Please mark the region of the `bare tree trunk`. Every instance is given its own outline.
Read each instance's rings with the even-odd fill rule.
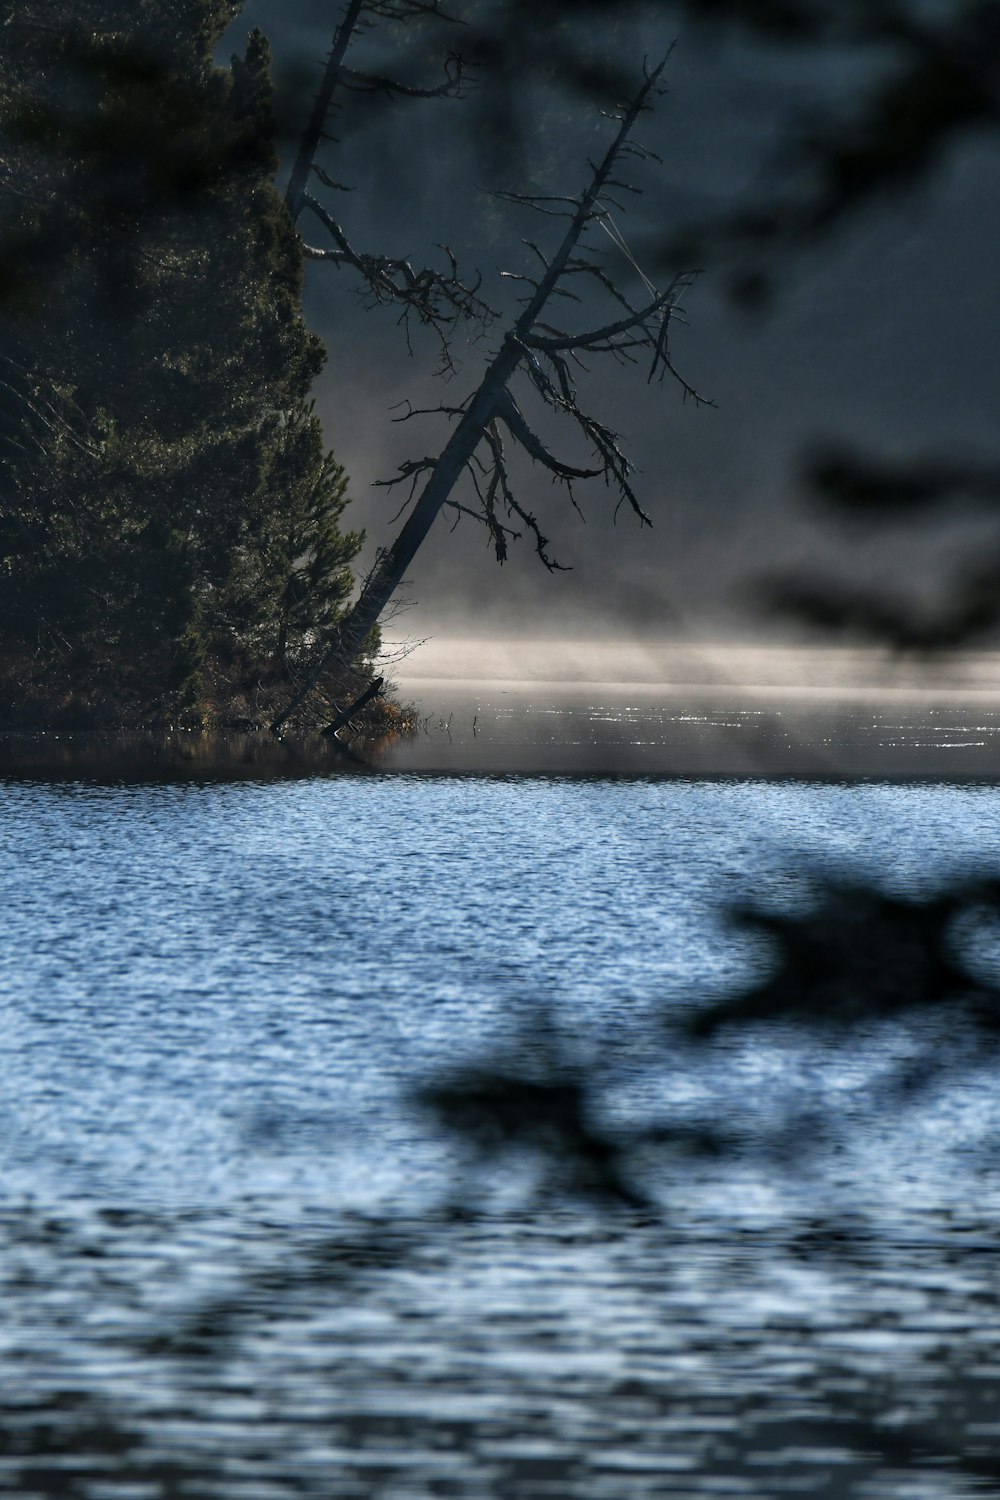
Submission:
[[[373,699],[381,694],[384,683],[384,678],[379,676],[370,684],[368,688],[351,703],[346,709],[339,711],[333,721],[323,729],[322,734],[329,738],[337,738],[339,730],[344,727]]]
[[[484,430],[492,420],[511,376],[525,352],[509,334],[476,394],[441,455],[428,482],[393,545],[381,555],[363,587],[360,596],[339,625],[331,643],[298,692],[269,727],[276,734],[303,703],[330,664],[337,659],[349,664],[358,658],[365,641],[405,575],[420,546],[483,438]]]
[[[334,36],[330,53],[310,118],[301,138],[298,151],[286,192],[285,199],[293,220],[297,220],[303,208],[310,173],[312,169],[343,63],[364,7],[365,0],[349,0],[345,14]]]

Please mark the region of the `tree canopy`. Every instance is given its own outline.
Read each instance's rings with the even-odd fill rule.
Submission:
[[[239,6],[227,0],[63,0],[25,6],[6,25],[0,84],[0,171],[8,217],[0,262],[0,437],[5,465],[0,511],[0,713],[8,720],[87,723],[216,718],[244,714],[315,645],[350,589],[349,565],[361,538],[339,529],[347,483],[307,402],[325,353],[301,317],[302,251],[292,221],[273,181],[276,168],[267,40],[257,31],[227,72],[212,65],[212,48]]]

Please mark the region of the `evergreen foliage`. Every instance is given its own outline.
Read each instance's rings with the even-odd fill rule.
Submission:
[[[293,224],[276,189],[267,42],[258,31],[228,72],[212,66],[212,47],[239,6],[234,0],[29,0],[0,29],[0,178],[5,223],[0,254],[0,719],[29,722],[100,723],[212,718],[243,711],[318,647],[350,587],[349,565],[361,538],[339,530],[347,481],[324,444],[307,395],[325,355],[301,317],[302,252]]]

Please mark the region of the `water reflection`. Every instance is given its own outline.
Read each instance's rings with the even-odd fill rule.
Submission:
[[[895,703],[878,695],[784,695],[763,691],[726,696],[692,689],[606,684],[541,684],[537,687],[426,683],[420,730],[415,737],[386,743],[370,756],[384,770],[497,773],[831,778],[876,777],[992,778],[1000,775],[1000,707],[993,702],[915,702],[905,696]]]
[[[181,732],[116,735],[90,733],[0,734],[0,775],[106,779],[111,781],[281,779],[373,771],[408,773],[714,777],[890,778],[991,779],[1000,776],[1000,708],[990,702],[884,702],[880,699],[789,697],[757,692],[720,703],[692,691],[609,684],[544,684],[541,689],[437,683],[426,684],[416,733],[368,740],[344,731],[339,742],[319,736],[278,739],[266,733]]]
[[[261,731],[245,733],[177,730],[104,734],[96,732],[0,733],[0,777],[35,777],[51,780],[92,780],[114,782],[278,780],[337,773],[343,771],[366,772],[384,751],[384,742],[375,740],[366,743],[368,755],[352,753],[351,747],[317,735],[304,739],[278,738]]]

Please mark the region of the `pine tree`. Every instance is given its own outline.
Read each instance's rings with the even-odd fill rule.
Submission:
[[[239,5],[224,0],[33,0],[0,29],[0,181],[7,227],[0,245],[0,712],[7,721],[137,722],[232,713],[311,650],[350,589],[349,565],[361,538],[338,528],[346,498],[344,475],[326,450],[307,396],[325,355],[301,319],[302,251],[291,219],[277,190],[267,42],[258,31],[228,72],[212,66],[212,48]]]

